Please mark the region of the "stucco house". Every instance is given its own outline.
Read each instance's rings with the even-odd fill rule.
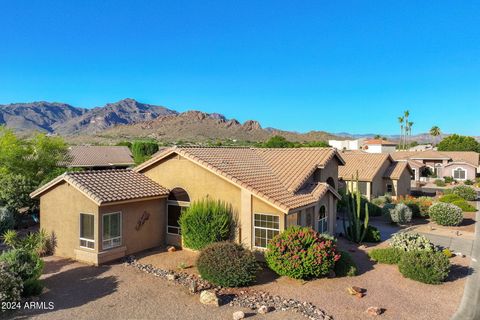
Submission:
[[[427,168],[430,173],[434,173],[436,177],[441,178],[448,177],[452,177],[456,180],[464,181],[465,180],[474,180],[478,173],[480,164],[479,153],[475,152],[461,152],[457,151],[453,152],[447,151],[439,151],[429,150],[427,151],[399,151],[391,153],[391,155],[395,160],[408,162],[414,171],[415,173],[415,181],[420,181],[427,177]]]
[[[73,168],[80,168],[88,170],[109,169],[116,169],[127,168],[135,164],[132,154],[129,148],[125,146],[70,146],[68,152],[70,158],[66,166]]]
[[[310,226],[321,232],[334,233],[336,221],[336,204],[340,196],[337,191],[338,185],[338,167],[344,164],[342,157],[333,148],[306,148],[288,149],[173,147],[165,150],[133,170],[113,170],[74,172],[62,175],[30,194],[40,199],[40,226],[49,233],[54,233],[57,240],[56,255],[96,264],[102,263],[150,248],[166,244],[181,245],[181,231],[178,220],[183,210],[194,201],[207,197],[222,200],[230,204],[237,221],[236,240],[249,248],[263,250],[270,239],[290,225]]]
[[[413,172],[408,163],[403,161],[394,161],[390,155],[385,153],[368,153],[360,152],[348,152],[340,153],[345,162],[344,166],[339,167],[339,173],[340,183],[344,183],[346,187],[355,189],[358,187],[360,191],[368,200],[389,193],[394,199],[398,196],[410,194],[410,189]],[[358,186],[356,181],[357,177],[358,172]]]
[[[369,139],[364,141],[362,146],[361,149],[366,152],[371,153],[387,153],[394,152],[396,149],[397,143],[390,141],[382,139]]]

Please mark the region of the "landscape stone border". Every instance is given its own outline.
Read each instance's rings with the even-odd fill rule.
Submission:
[[[182,272],[176,272],[172,270],[166,270],[158,268],[150,264],[143,264],[138,262],[135,257],[131,255],[125,258],[125,265],[137,268],[139,270],[173,282],[184,287],[188,288],[191,293],[197,294],[204,290],[212,290],[217,294],[221,301],[221,305],[227,305],[248,308],[252,310],[261,310],[259,312],[280,310],[298,313],[311,320],[333,320],[333,318],[317,307],[309,302],[303,302],[293,299],[286,299],[277,295],[272,295],[266,292],[243,288],[244,289],[226,288],[215,286],[195,275]]]

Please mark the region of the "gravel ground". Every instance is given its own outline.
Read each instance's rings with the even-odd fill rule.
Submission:
[[[300,315],[289,312],[272,312],[265,315],[256,314],[250,310],[226,305],[221,307],[204,306],[199,301],[199,295],[192,295],[185,289],[166,280],[159,279],[121,263],[97,267],[87,266],[83,264],[49,256],[46,260],[45,273],[43,277],[46,289],[40,297],[39,302],[54,302],[56,309],[39,311],[24,310],[2,316],[6,319],[45,319],[52,320],[77,319],[189,319],[195,320],[232,319],[233,312],[243,310],[250,319],[267,319],[271,320],[284,319],[306,319]]]

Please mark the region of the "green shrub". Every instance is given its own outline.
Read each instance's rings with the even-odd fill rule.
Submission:
[[[307,227],[292,226],[273,238],[268,244],[265,254],[265,259],[269,267],[279,275],[286,276],[297,279],[306,279],[326,276],[334,267],[335,263],[340,257],[336,249],[336,241],[322,235]]]
[[[445,184],[444,180],[438,179],[437,178],[434,182],[436,186],[441,187],[442,187],[446,186],[446,182]]]
[[[445,280],[449,273],[450,269],[450,263],[448,258],[444,253],[436,251],[437,252],[417,251],[411,251],[403,254],[398,264],[399,270],[405,277],[421,282],[429,284],[439,284]]]
[[[381,236],[380,232],[376,227],[369,225],[368,224],[367,231],[363,240],[363,242],[365,242],[376,243],[381,242]],[[365,226],[361,225],[361,231],[359,232],[363,233],[364,227]],[[349,231],[351,227],[348,227]]]
[[[454,177],[446,176],[444,178],[445,183],[451,183],[455,181],[453,178]]]
[[[23,286],[21,278],[17,276],[5,262],[0,262],[0,302],[16,302],[20,301],[23,288]],[[7,311],[0,306],[0,312]]]
[[[349,277],[356,276],[357,274],[357,267],[350,254],[344,251],[340,251],[339,254],[340,254],[340,258],[335,264],[334,270],[335,272],[336,277],[343,277],[347,276]]]
[[[444,195],[438,199],[440,200],[438,201],[446,203],[451,203],[458,200],[464,200],[463,198],[456,194],[452,193]]]
[[[456,194],[466,200],[471,201],[475,201],[477,197],[477,193],[475,189],[472,187],[464,185],[458,185],[460,186],[455,186],[452,190],[453,193]]]
[[[207,198],[192,203],[190,207],[185,210],[180,217],[179,223],[182,231],[183,245],[190,249],[200,250],[212,243],[227,240],[230,238],[233,227],[232,208],[224,202]]]
[[[400,260],[401,257],[404,252],[403,250],[391,247],[387,247],[389,248],[384,248],[372,249],[372,250],[368,252],[369,257],[373,260],[379,263],[388,264],[397,264]]]
[[[390,195],[383,195],[385,196],[380,196],[376,198],[372,199],[371,203],[378,206],[382,206],[388,203],[391,203],[392,201],[392,199]]]
[[[452,202],[452,204],[457,206],[462,209],[463,212],[476,212],[477,210],[475,207],[470,204],[465,200],[461,199],[462,200],[457,200]]]
[[[155,153],[159,150],[158,142],[154,141],[135,141],[131,144],[131,148],[132,154],[134,158],[135,163],[138,164],[143,162],[147,160]]]
[[[18,233],[14,230],[10,230],[4,233],[2,237],[4,241],[4,243],[13,249],[23,249],[29,251],[35,251],[38,255],[43,256],[48,254],[52,254],[54,249],[54,240],[46,234],[45,230],[43,228],[38,232],[31,233],[26,236],[22,238],[18,236]]]
[[[390,212],[390,218],[392,222],[400,224],[405,224],[410,222],[412,218],[412,210],[406,205],[402,203],[398,203],[393,209],[389,210]]]
[[[23,290],[22,294],[24,297],[37,296],[41,294],[43,290],[44,287],[42,283],[39,279],[30,279],[26,281],[25,281],[23,285]]]
[[[466,185],[470,185],[468,186],[474,185],[474,181],[468,179],[464,181],[465,186]]]
[[[245,286],[256,280],[256,274],[259,270],[259,266],[253,253],[240,245],[232,242],[217,242],[207,246],[200,254],[196,264],[199,272],[202,278],[218,286],[231,287]]]
[[[453,204],[440,202],[431,206],[429,210],[430,217],[438,224],[444,226],[456,226],[460,224],[463,220],[463,213],[462,209]]]
[[[429,207],[433,204],[433,200],[431,197],[423,196],[416,199],[418,207],[419,207],[420,211],[420,216],[423,217],[427,217],[428,215],[428,211]]]
[[[38,254],[32,251],[27,250],[23,249],[14,249],[3,253],[0,257],[0,262],[4,262],[9,268],[11,272],[21,279],[24,285],[24,290],[23,294],[24,296],[28,293],[25,289],[29,290],[28,286],[35,280],[38,280],[42,273],[44,264]]]
[[[396,205],[392,203],[388,203],[384,205],[382,209],[382,214],[390,219],[390,211],[395,208]]]
[[[0,235],[2,235],[8,230],[12,230],[15,226],[15,219],[14,212],[5,207],[0,207]]]
[[[402,232],[400,233],[394,234],[390,240],[390,247],[405,251],[435,251],[435,246],[431,243],[429,239],[422,235],[415,233]]]

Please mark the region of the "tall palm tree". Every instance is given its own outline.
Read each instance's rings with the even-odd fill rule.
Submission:
[[[406,123],[408,124],[408,135],[411,136],[412,132],[412,128],[414,124],[414,122],[410,122]]]
[[[404,149],[406,149],[407,145],[407,138],[409,129],[408,125],[409,125],[408,119],[410,114],[409,110],[405,110],[404,112],[405,124],[404,145]]]
[[[430,134],[433,138],[432,145],[435,143],[436,137],[437,137],[441,135],[441,131],[439,127],[437,126],[433,126],[430,130],[429,132]]]
[[[398,117],[398,122],[399,120],[401,130],[400,139],[400,149],[402,149],[403,140],[404,128],[404,117]]]

